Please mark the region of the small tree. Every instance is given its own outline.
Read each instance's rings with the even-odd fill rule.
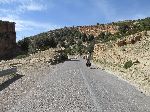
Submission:
[[[85,33],[81,36],[81,40],[84,42],[88,41],[87,40],[87,35]]]
[[[88,41],[93,41],[94,40],[94,36],[93,35],[89,35],[88,37]]]
[[[22,40],[18,41],[18,45],[19,45],[22,51],[28,52],[30,43],[30,39],[29,38],[25,38]]]
[[[100,25],[98,22],[97,25]]]
[[[87,47],[87,52],[93,53],[91,52],[93,52],[95,43],[93,42],[91,42]]]

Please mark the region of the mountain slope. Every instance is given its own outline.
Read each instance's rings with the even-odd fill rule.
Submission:
[[[67,48],[67,52],[70,51],[69,54],[76,54],[81,53],[79,54],[85,53],[89,51],[91,52],[93,51],[93,47],[95,43],[112,41],[116,41],[119,37],[119,39],[129,35],[133,34],[146,30],[150,30],[150,18],[144,18],[146,19],[132,20],[124,21],[114,22],[107,24],[101,24],[86,26],[69,27],[65,27],[60,29],[53,30],[46,32],[41,33],[34,36],[24,38],[24,39],[19,41],[18,44],[22,50],[30,53],[34,53],[38,49],[44,50],[53,47],[62,47]]]
[[[150,65],[150,31],[148,31],[145,33],[141,32],[137,34],[131,35],[126,37],[125,36],[123,40],[119,40],[118,42],[110,42],[103,44],[96,44],[94,48],[94,52],[93,56],[95,63],[96,63],[100,66],[110,71],[112,71],[119,76],[129,81],[137,86],[144,92],[148,94],[150,94],[150,75],[149,71]],[[133,44],[133,43],[126,44],[122,44],[122,46],[120,46],[121,44],[118,45],[119,42],[121,42],[126,39],[131,40],[139,35],[141,36],[140,40]]]

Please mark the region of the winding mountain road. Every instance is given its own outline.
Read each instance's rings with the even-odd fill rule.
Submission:
[[[10,112],[150,112],[150,97],[145,95],[129,84],[113,75],[99,69],[91,69],[86,67],[83,59],[77,60],[67,61],[63,63],[56,65],[57,66],[54,71],[50,72],[45,75],[40,77],[41,81],[37,81],[36,86],[33,86],[26,94],[22,96],[18,99],[16,104],[7,111]]]

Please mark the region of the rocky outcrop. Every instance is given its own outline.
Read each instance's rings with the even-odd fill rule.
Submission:
[[[96,44],[94,50],[93,58],[95,63],[96,63],[101,67],[112,72],[122,78],[130,82],[135,85],[141,90],[147,94],[150,95],[150,75],[149,71],[150,65],[150,33],[149,31],[147,32],[142,32],[126,37],[122,40],[118,40],[118,42],[111,42],[103,44]],[[126,62],[130,61],[130,59],[133,63],[133,64],[130,68],[126,69],[125,70],[124,66]],[[131,42],[134,40],[134,43]]]
[[[6,58],[7,57],[11,57],[15,51],[14,51],[16,47],[16,35],[15,28],[15,24],[14,22],[0,21],[0,59]]]
[[[122,40],[118,40],[116,44],[118,47],[123,46],[129,44],[134,44],[139,41],[141,41],[142,37],[148,34],[147,33],[146,31],[142,31],[144,32],[133,34],[135,35],[131,35],[126,37]]]
[[[85,34],[90,35],[93,34],[91,35],[97,36],[102,32],[110,32],[112,34],[116,33],[117,31],[118,33],[118,26],[106,24],[104,25],[98,25],[84,26],[79,26],[78,28],[81,33],[85,33]]]

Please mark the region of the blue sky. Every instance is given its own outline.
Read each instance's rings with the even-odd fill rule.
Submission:
[[[0,0],[0,20],[17,22],[16,23],[17,40],[19,40],[27,36],[31,36],[39,33],[51,30],[62,27],[67,26],[89,25],[99,23],[109,23],[115,21],[134,19],[138,19],[148,17],[150,17],[150,0]]]

